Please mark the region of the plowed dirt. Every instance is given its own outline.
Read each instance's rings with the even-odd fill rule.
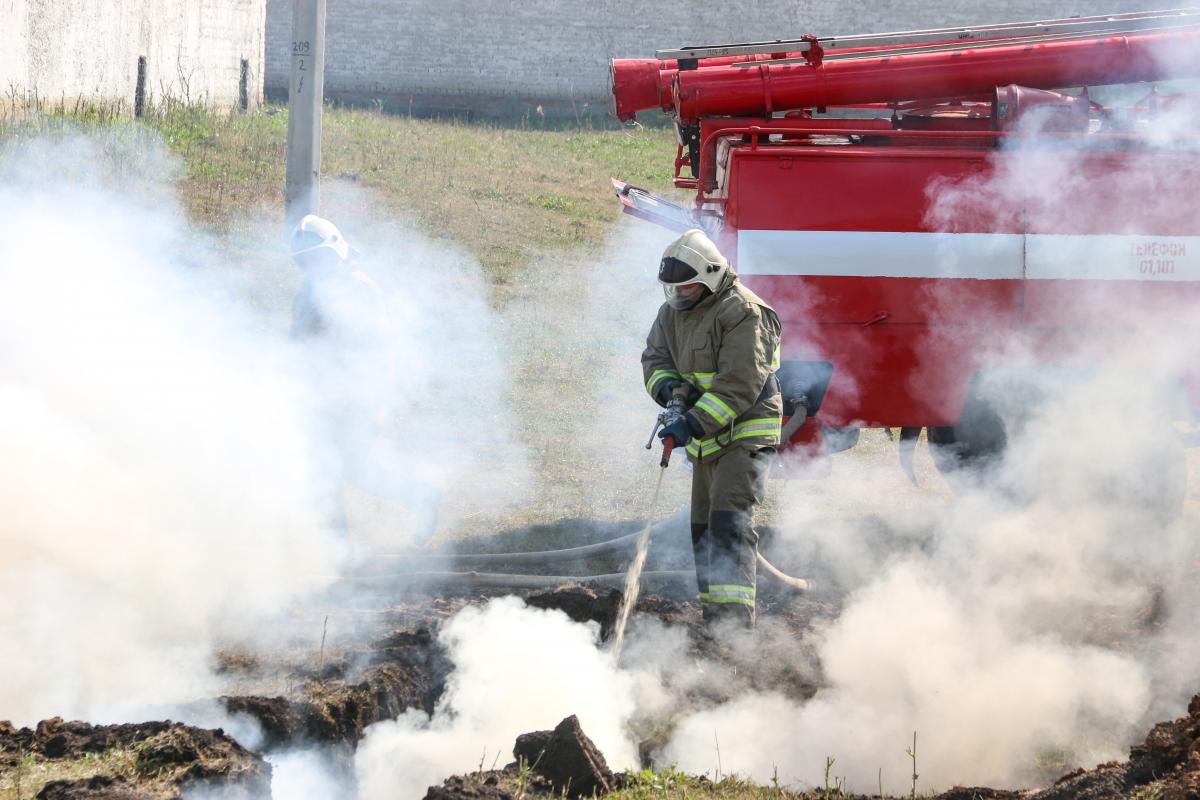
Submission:
[[[52,718],[32,728],[17,729],[7,723],[0,723],[0,778],[15,790],[13,796],[34,797],[44,800],[80,800],[84,798],[127,798],[141,800],[176,800],[186,790],[207,787],[221,791],[223,798],[258,798],[269,795],[271,770],[258,754],[250,752],[220,730],[205,730],[167,721],[101,726]]]
[[[266,751],[319,744],[349,771],[350,759],[367,726],[415,707],[432,714],[453,667],[437,638],[446,621],[466,605],[481,604],[500,593],[486,592],[390,601],[337,646],[290,660],[272,652],[222,652],[217,663],[234,688],[269,676],[285,689],[279,693],[231,692],[219,699],[226,711],[255,719],[263,734],[256,747]],[[45,798],[178,798],[186,786],[211,785],[234,792],[229,797],[269,796],[270,769],[258,754],[248,751],[224,733],[164,722],[101,727],[52,719],[26,730],[0,722],[0,790],[21,780],[21,796]],[[765,591],[760,596],[760,646],[724,648],[708,635],[695,602],[650,594],[639,601],[633,624],[658,624],[686,632],[690,653],[726,669],[730,679],[681,689],[682,702],[698,708],[719,703],[753,689],[779,690],[798,699],[810,698],[819,687],[820,665],[808,645],[815,627],[839,614],[838,598]],[[1126,761],[1070,773],[1046,789],[1019,793],[981,788],[956,788],[937,796],[940,800],[993,799],[1063,800],[1076,797],[1103,800],[1136,796],[1178,800],[1200,800],[1200,694],[1190,704],[1187,717],[1157,725]],[[560,796],[553,780],[512,769],[455,777],[429,791],[431,799]],[[530,607],[561,610],[576,621],[595,623],[602,636],[609,635],[619,599],[615,591],[576,585],[523,594]],[[660,742],[652,738],[641,744],[643,766],[653,766],[653,756]],[[623,776],[616,775],[612,786],[623,786]],[[753,659],[739,658],[738,654],[752,651]]]

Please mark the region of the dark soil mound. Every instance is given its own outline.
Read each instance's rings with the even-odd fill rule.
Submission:
[[[523,773],[515,767],[508,767],[503,770],[494,770],[447,778],[443,784],[429,787],[424,800],[520,800],[527,797],[555,797],[552,784],[545,778],[528,770]]]
[[[1023,796],[1021,792],[1005,790],[999,790],[983,787],[955,787],[937,796],[934,800],[1017,800]]]
[[[85,780],[59,780],[48,782],[36,796],[36,800],[155,800],[163,795],[154,789],[130,784],[124,776],[97,775]]]
[[[596,589],[578,584],[557,587],[553,590],[536,592],[526,597],[524,602],[529,606],[542,609],[554,609],[562,611],[572,620],[578,622],[594,621],[600,625],[602,640],[607,640],[615,624],[622,598],[622,591],[615,589]]]
[[[517,795],[505,787],[514,784],[518,775],[504,771],[494,772],[478,773],[466,776],[451,776],[441,786],[430,786],[423,800],[517,800]]]
[[[513,749],[518,761],[499,771],[478,772],[463,776],[451,776],[443,784],[430,787],[423,800],[518,800],[523,797],[584,798],[598,797],[619,788],[622,780],[610,771],[601,753],[583,731],[577,718],[573,715],[563,720],[553,731],[537,731],[519,736]]]
[[[1143,744],[1133,747],[1128,761],[1124,763],[1113,762],[1101,765],[1092,770],[1072,772],[1057,781],[1054,786],[1033,796],[1032,800],[1062,800],[1081,798],[1085,800],[1116,800],[1138,794],[1163,800],[1200,800],[1200,693],[1189,702],[1188,716],[1169,722],[1158,723],[1148,734]]]
[[[168,721],[102,726],[53,718],[39,723],[35,729],[16,729],[8,723],[0,723],[0,770],[21,770],[26,759],[33,758],[53,777],[56,767],[74,777],[47,781],[38,798],[178,798],[185,787],[210,786],[230,798],[269,795],[271,770],[259,755],[246,750],[222,731],[201,729]]]
[[[264,736],[262,747],[268,750],[284,746],[310,742],[341,744],[355,748],[366,727],[375,722],[396,717],[408,708],[418,707],[430,714],[441,695],[451,666],[429,629],[424,628],[414,631],[396,631],[372,643],[364,659],[369,665],[353,684],[344,679],[312,680],[305,684],[300,697],[225,696],[220,700],[228,712],[249,715],[259,722]]]
[[[573,715],[563,720],[553,731],[537,731],[519,736],[513,748],[519,766],[523,764],[549,780],[557,794],[573,797],[590,797],[606,794],[615,788],[615,779],[602,754],[582,729],[577,717]]]

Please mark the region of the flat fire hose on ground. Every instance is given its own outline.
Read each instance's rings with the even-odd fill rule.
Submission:
[[[660,471],[651,511],[644,529],[604,542],[558,550],[508,553],[458,554],[372,553],[371,559],[403,559],[405,563],[432,566],[452,565],[463,567],[488,566],[535,566],[579,560],[622,552],[643,544],[648,545],[663,476],[673,448],[673,439],[669,447],[665,442]],[[498,572],[461,572],[434,570],[414,570],[405,572],[373,575],[339,576],[339,581],[392,581],[407,580],[411,582],[477,588],[544,589],[572,583],[590,583],[619,586],[625,584],[628,572],[587,575],[560,576]],[[807,580],[790,576],[773,566],[761,553],[757,553],[757,560],[764,572],[782,585],[799,592],[809,591],[812,587]],[[643,573],[642,579],[665,583],[679,582],[689,587],[694,580],[694,570],[662,570]],[[661,417],[646,447],[650,450],[655,435],[662,423]]]
[[[624,582],[626,572],[585,575],[549,575],[522,573],[437,570],[414,570],[370,575],[336,576],[337,581],[408,581],[415,584],[452,585],[474,588],[504,588],[533,589],[550,588],[571,583],[589,583],[618,586]],[[468,561],[457,566],[470,566],[475,558],[486,558],[488,564],[505,565],[512,563],[537,564],[576,560],[580,557],[573,555],[564,558],[563,554],[573,551],[589,550],[589,556],[622,552],[635,545],[642,531],[605,542],[567,550],[518,553],[468,554],[463,557]],[[807,580],[790,576],[775,567],[759,552],[757,560],[764,573],[784,586],[800,592],[809,591],[812,587]],[[694,589],[695,572],[691,569],[649,571],[642,574],[645,579],[666,583],[677,583]],[[371,558],[402,558],[415,561],[432,560],[457,562],[456,556],[441,556],[390,554],[372,554]],[[545,561],[531,560],[527,558],[544,554],[550,557]],[[518,562],[505,561],[506,556],[519,556]]]

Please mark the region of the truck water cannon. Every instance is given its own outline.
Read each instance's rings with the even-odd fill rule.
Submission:
[[[1069,131],[1084,132],[1088,130],[1093,105],[1086,90],[1078,96],[1069,95],[1012,84],[995,88],[993,95],[991,121],[992,129],[1001,131],[1014,129],[1024,120],[1036,116],[1037,126],[1042,131]]]
[[[998,85],[1018,84],[1040,90],[1200,76],[1200,10],[1183,10],[893,33],[720,45],[659,51],[656,59],[617,59],[612,64],[614,103],[619,118],[629,120],[639,111],[659,107],[685,125],[707,116],[770,115],[795,109],[894,103],[899,101],[989,94]]]
[[[764,62],[751,68],[731,66],[678,73],[672,88],[675,113],[683,121],[709,116],[769,114],[777,110],[838,106],[972,95],[990,91],[999,84],[1016,84],[1038,89],[1137,82],[1200,76],[1200,30],[1166,32],[1015,44],[977,44],[968,48],[883,55],[866,55],[840,60],[826,60],[818,64]],[[1177,58],[1163,59],[1164,52],[1179,54]]]
[[[668,113],[674,111],[673,87],[679,68],[679,61],[674,59],[612,59],[611,64],[611,86],[614,97],[615,111],[619,119],[625,122],[634,121],[638,112],[656,108]],[[770,60],[770,55],[754,55],[704,59],[704,67],[733,65],[751,60]],[[785,53],[779,54],[786,58],[802,57],[801,53]]]
[[[783,61],[805,58],[805,51],[790,52],[785,49],[778,52],[706,57],[702,59],[642,58],[611,59],[611,84],[616,115],[624,122],[634,121],[638,112],[657,108],[666,113],[674,113],[674,83],[683,63],[683,70],[738,65],[748,66],[758,62]],[[865,52],[880,48],[847,48],[842,53]],[[731,50],[742,46],[731,45]],[[768,43],[757,43],[763,47]],[[786,47],[781,42],[778,47]],[[702,48],[707,51],[715,48]]]

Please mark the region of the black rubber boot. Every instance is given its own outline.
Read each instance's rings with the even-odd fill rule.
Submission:
[[[742,620],[746,627],[753,627],[755,610],[756,576],[756,550],[758,537],[751,524],[752,514],[747,512],[715,511],[710,514],[709,536],[711,540],[708,580],[711,604],[722,609],[718,613],[722,620],[734,619]],[[727,587],[718,590],[712,587]]]

